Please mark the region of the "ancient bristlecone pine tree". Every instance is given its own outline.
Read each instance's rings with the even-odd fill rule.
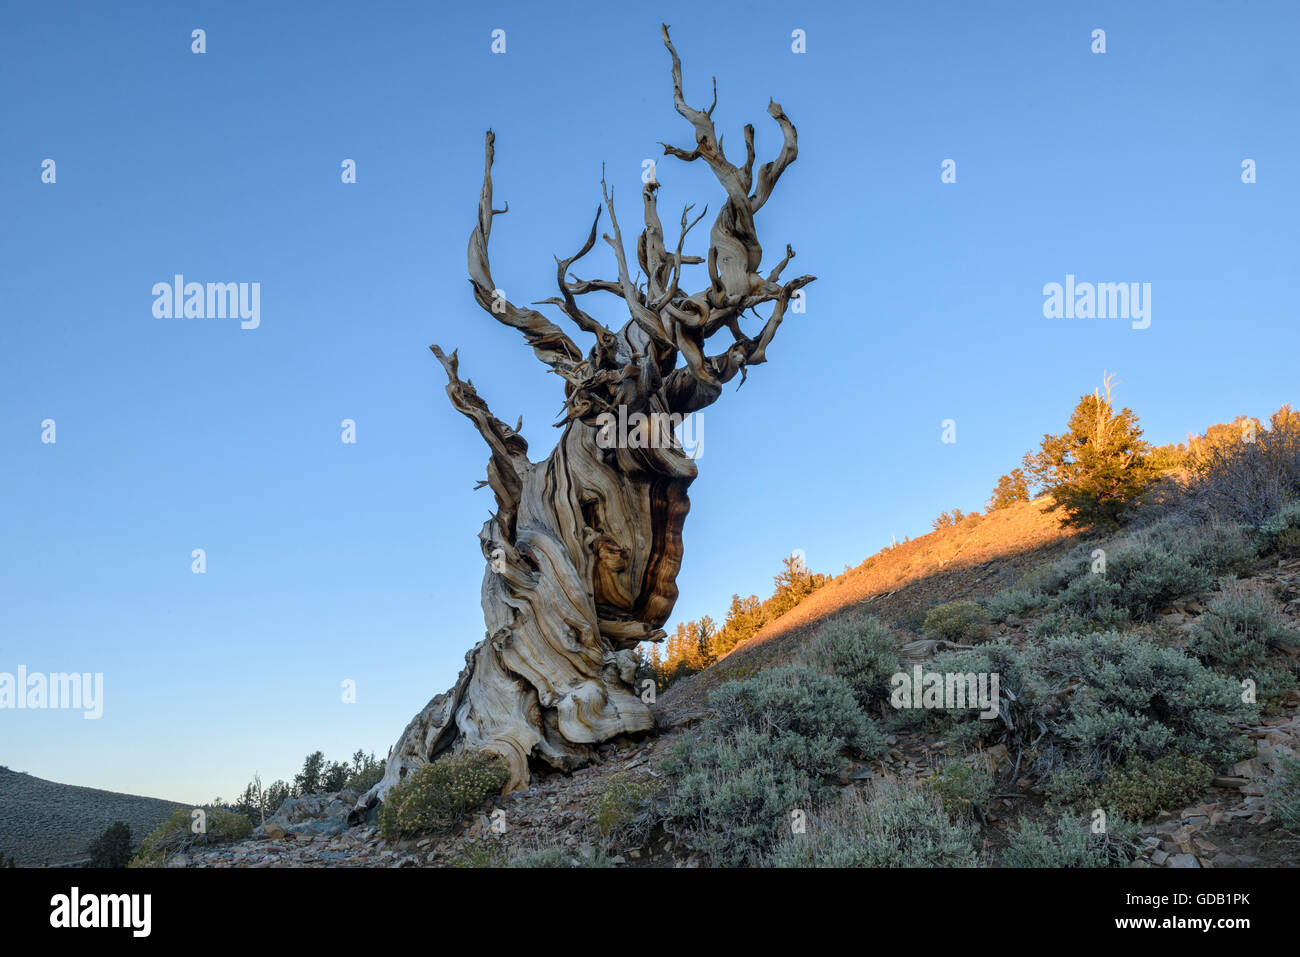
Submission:
[[[665,25],[661,35],[671,58],[674,107],[695,129],[694,149],[664,145],[665,155],[709,165],[727,196],[712,226],[707,259],[682,254],[684,238],[705,213],[688,222],[689,206],[683,211],[676,249],[667,249],[656,207],[657,181],[642,190],[644,227],[636,241],[637,280],[631,275],[611,191],[601,185],[618,272],[616,280],[577,279],[569,269],[594,247],[601,209],[581,250],[556,264],[559,296],[546,300],[594,341],[586,352],[543,314],[507,300],[491,274],[488,245],[494,215],[492,176],[494,133],[486,133],[485,170],[476,225],[469,239],[468,265],[475,298],[490,315],[521,332],[538,358],[566,381],[561,439],[546,461],[531,462],[520,431],[495,417],[469,380],[459,378],[457,354],[431,347],[447,373],[450,403],[474,423],[491,450],[486,479],[498,507],[478,535],[487,565],[481,591],[487,636],[466,655],[467,665],[452,689],[436,697],[411,721],[390,755],[384,777],[361,801],[371,805],[411,770],[453,749],[484,749],[500,753],[511,771],[511,788],[528,783],[530,761],[568,770],[583,765],[599,743],[621,734],[652,729],[652,715],[634,683],[637,643],[660,640],[678,594],[675,582],[683,557],[682,531],[697,465],[665,428],[651,441],[609,441],[608,416],[641,414],[664,423],[716,402],[726,383],[762,361],[792,299],[814,276],[778,281],[794,254],[791,247],[764,277],[754,218],[797,153],[796,129],[777,103],[767,109],[783,133],[780,153],[754,173],[754,128],[744,128],[746,160],[738,167],[726,159],[709,110],[694,110],[683,99],[681,65]],[[580,296],[608,293],[622,300],[630,318],[615,332],[582,310]],[[709,286],[690,295],[680,286],[683,266],[706,264]],[[756,338],[741,331],[741,315],[766,303],[772,308]],[[732,341],[723,351],[708,354],[707,341],[725,331]]]

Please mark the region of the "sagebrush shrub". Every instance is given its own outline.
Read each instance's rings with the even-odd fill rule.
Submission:
[[[1019,581],[1016,587],[1040,592],[1050,597],[1058,592],[1079,574],[1081,570],[1086,570],[1091,559],[1088,557],[1091,550],[1090,546],[1080,545],[1074,548],[1065,557],[1046,565],[1039,566],[1026,573]]]
[[[971,820],[977,810],[987,806],[992,798],[993,788],[993,778],[984,763],[971,764],[955,760],[949,762],[936,774],[927,779],[926,786],[937,795],[948,813],[957,820]]]
[[[985,720],[975,708],[951,709],[944,708],[898,712],[931,715],[937,720],[947,724],[946,737],[955,744],[969,746],[1001,734],[1009,729],[1014,733],[1029,726],[1029,717],[1035,706],[1034,690],[1025,669],[1024,654],[1005,639],[998,639],[973,649],[942,652],[935,657],[927,670],[940,675],[999,675],[999,720]]]
[[[509,780],[509,772],[503,759],[491,751],[461,751],[440,758],[413,771],[387,792],[379,812],[379,826],[384,839],[391,841],[406,835],[421,834],[452,826],[465,814],[480,806],[487,798],[500,792]]]
[[[978,642],[988,635],[988,615],[980,604],[973,601],[960,600],[945,603],[935,606],[926,614],[923,625],[924,630],[943,639],[956,643],[967,644]]]
[[[1259,549],[1248,529],[1240,525],[1215,522],[1202,526],[1187,542],[1185,547],[1192,563],[1214,575],[1233,574],[1248,571],[1258,559]]]
[[[1286,757],[1281,760],[1282,773],[1272,785],[1269,792],[1273,807],[1273,815],[1287,830],[1300,831],[1300,758]]]
[[[921,867],[975,867],[978,863],[975,829],[969,823],[952,821],[937,795],[912,784],[886,779],[867,793],[851,788],[835,804],[819,808],[810,818],[805,833],[793,833],[789,827],[770,857],[773,866],[787,868],[825,867],[884,868]]]
[[[663,766],[676,785],[667,807],[668,817],[685,823],[693,832],[692,843],[719,866],[760,866],[791,823],[792,811],[831,800],[838,789],[831,776],[840,767],[838,748],[826,737],[809,742],[789,732],[778,739],[746,727],[720,738],[690,739],[677,743]]]
[[[983,601],[989,619],[995,622],[1003,622],[1011,615],[1021,615],[1044,607],[1051,598],[1042,591],[1029,587],[1017,587],[1002,590]]]
[[[1104,549],[1106,560],[1104,571],[1095,570],[1092,546],[1080,546],[1050,568],[1049,581],[1060,582],[1058,606],[1066,615],[1056,626],[1075,624],[1105,628],[1118,627],[1125,619],[1149,620],[1171,602],[1211,587],[1214,572],[1248,563],[1254,556],[1253,547],[1240,530],[1206,526],[1176,538],[1176,544],[1165,544],[1173,534],[1162,525],[1163,531],[1144,530],[1119,538]]]
[[[1049,803],[1053,805],[1066,806],[1085,801],[1095,804],[1095,796],[1102,778],[1106,772],[1070,763],[1072,755],[1061,755],[1058,750],[1053,756],[1063,760],[1060,766],[1053,766],[1046,772],[1045,793]]]
[[[1131,753],[1155,759],[1171,747],[1219,765],[1240,758],[1244,744],[1231,722],[1257,718],[1257,708],[1242,701],[1240,685],[1232,679],[1213,672],[1196,659],[1175,648],[1160,647],[1133,635],[1105,633],[1056,637],[1031,651],[1030,668],[1047,687],[1072,689],[1059,733],[1077,750],[1112,765]]]
[[[252,833],[252,822],[244,815],[213,806],[198,809],[178,808],[161,824],[143,840],[139,853],[132,859],[131,866],[157,866],[173,855],[197,847],[242,840]],[[204,811],[198,818],[194,814],[194,810]],[[196,833],[195,828],[202,821],[202,829]]]
[[[1131,533],[1127,540],[1134,543],[1142,543],[1182,556],[1192,565],[1214,575],[1244,572],[1250,568],[1258,557],[1258,545],[1250,529],[1238,524],[1216,520],[1190,507],[1175,507],[1169,514]]]
[[[1259,525],[1259,532],[1267,550],[1290,554],[1300,552],[1300,501],[1293,501],[1284,505]]]
[[[858,702],[863,708],[886,694],[890,677],[899,670],[898,654],[890,630],[876,618],[868,616],[856,620],[832,622],[821,628],[801,649],[799,662],[827,674],[837,675],[849,683]]]
[[[655,821],[650,805],[662,790],[662,784],[655,778],[637,779],[629,772],[621,772],[609,776],[604,782],[600,793],[588,804],[588,811],[595,821],[597,828],[604,837],[611,840],[636,842],[638,838],[646,836]]]
[[[1204,660],[1232,668],[1256,663],[1262,659],[1273,642],[1300,643],[1300,633],[1289,627],[1283,618],[1278,603],[1259,588],[1239,583],[1228,583],[1221,596],[1210,603],[1207,610],[1193,626],[1191,650]]]
[[[1086,631],[1109,630],[1123,625],[1131,617],[1128,608],[1123,606],[1124,598],[1121,585],[1102,574],[1088,571],[1072,580],[1059,596],[1058,605],[1064,617],[1048,619],[1042,623],[1044,628],[1056,631]]]
[[[1004,867],[1021,868],[1094,868],[1127,866],[1136,854],[1135,840],[1138,828],[1114,812],[1108,813],[1104,831],[1094,831],[1089,820],[1066,811],[1053,824],[1050,830],[1042,822],[1023,818],[1007,830],[1008,845],[1003,852],[1001,862]]]
[[[1242,758],[1247,749],[1233,722],[1257,719],[1258,708],[1243,701],[1240,683],[1216,672],[1176,648],[1163,648],[1134,635],[1101,633],[1060,636],[1020,650],[1002,640],[936,656],[931,669],[940,672],[999,674],[1000,720],[983,720],[973,711],[932,711],[935,720],[946,721],[945,738],[962,746],[1002,738],[1037,751],[1034,767],[1046,780],[1052,800],[1067,803],[1086,797],[1100,786],[1108,769],[1132,755],[1154,760],[1175,749],[1217,767]]]
[[[1106,578],[1120,586],[1119,603],[1137,620],[1150,620],[1170,602],[1209,588],[1213,579],[1206,569],[1196,566],[1186,554],[1166,550],[1155,544],[1138,540],[1123,543],[1108,554]]]
[[[1266,661],[1272,643],[1300,644],[1300,633],[1288,626],[1276,601],[1259,588],[1236,582],[1226,584],[1222,595],[1213,601],[1194,625],[1189,650],[1208,664],[1224,669],[1236,677],[1254,679],[1259,698],[1275,698],[1293,691],[1300,683],[1285,664]]]
[[[728,682],[713,691],[708,700],[713,712],[702,724],[703,739],[689,738],[677,744],[662,767],[675,786],[666,808],[667,817],[685,823],[694,833],[693,843],[720,866],[761,864],[790,823],[791,811],[832,800],[844,763],[843,752],[849,748],[866,757],[880,757],[889,749],[879,728],[863,713],[847,680],[802,666],[789,666],[769,670],[747,679]]]
[[[1150,621],[1170,603],[1210,588],[1215,575],[1246,570],[1252,566],[1259,551],[1250,533],[1239,525],[1201,520],[1182,510],[1116,539],[1106,546],[1104,571],[1095,564],[1092,545],[1080,545],[1038,579],[1060,587],[1046,591],[1059,592],[1053,611],[1040,622],[1040,632],[1104,631],[1120,628],[1129,620]]]
[[[507,866],[511,868],[536,868],[540,869],[561,868],[608,868],[613,866],[609,859],[600,851],[571,849],[555,846],[545,848],[524,854],[510,861]]]
[[[709,703],[714,712],[704,724],[711,735],[724,735],[745,728],[775,737],[790,734],[805,740],[826,739],[840,748],[848,746],[864,757],[878,757],[888,751],[881,732],[860,708],[852,686],[842,677],[824,674],[804,666],[786,666],[768,670],[745,680],[725,682],[710,694]]]

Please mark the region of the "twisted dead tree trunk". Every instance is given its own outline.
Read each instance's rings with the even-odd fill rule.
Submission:
[[[637,280],[632,278],[613,199],[602,175],[602,193],[612,233],[602,235],[617,257],[616,280],[578,280],[569,269],[594,247],[602,210],[598,207],[590,234],[575,255],[557,261],[558,296],[545,300],[594,341],[585,354],[565,332],[538,312],[507,300],[492,277],[487,245],[494,217],[492,172],[495,134],[486,134],[484,181],[467,255],[475,299],[492,317],[520,331],[538,358],[566,381],[561,440],[546,461],[531,462],[520,432],[494,416],[469,380],[460,379],[457,354],[431,347],[447,373],[450,403],[473,423],[491,450],[486,479],[498,506],[478,535],[486,567],[481,594],[487,629],[452,689],[434,698],[410,723],[389,756],[384,777],[360,802],[369,807],[413,769],[453,749],[485,749],[502,755],[511,770],[510,789],[527,784],[532,761],[567,771],[588,762],[596,745],[624,733],[651,730],[653,718],[634,685],[638,642],[659,641],[678,594],[675,582],[683,556],[682,531],[697,466],[667,428],[642,429],[627,441],[611,440],[611,420],[641,413],[652,423],[674,422],[715,402],[727,382],[763,361],[792,297],[815,277],[779,281],[794,252],[791,247],[765,277],[759,273],[762,254],[753,219],[797,154],[796,130],[777,103],[767,106],[784,137],[778,156],[754,173],[754,128],[745,126],[746,160],[738,167],[725,157],[711,118],[714,105],[704,112],[688,106],[683,97],[680,61],[664,25],[676,109],[695,129],[695,147],[689,151],[664,144],[664,154],[709,165],[727,196],[712,226],[707,259],[682,254],[686,236],[700,219],[683,210],[676,249],[667,249],[656,207],[657,181],[642,189],[644,227],[636,241]],[[594,293],[611,294],[624,302],[630,318],[615,332],[583,311],[578,299]],[[682,267],[705,264],[710,284],[692,295],[681,290]],[[741,331],[741,315],[766,303],[772,308],[756,338]],[[723,351],[710,355],[705,344],[724,330],[732,340]]]

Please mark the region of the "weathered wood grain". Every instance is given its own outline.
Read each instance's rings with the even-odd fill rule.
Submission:
[[[491,451],[485,483],[495,495],[496,511],[478,534],[486,568],[481,592],[486,637],[469,651],[457,683],[417,713],[391,751],[384,777],[360,802],[371,806],[410,771],[450,750],[475,747],[500,753],[512,771],[508,789],[524,786],[537,762],[568,771],[590,761],[595,745],[621,734],[653,730],[651,711],[634,682],[639,641],[659,641],[678,594],[675,582],[682,563],[682,531],[697,466],[674,439],[646,449],[607,444],[601,414],[691,414],[718,400],[724,384],[762,361],[795,293],[815,278],[805,275],[781,284],[780,275],[795,254],[790,246],[766,277],[754,217],[797,154],[797,132],[778,103],[767,106],[783,137],[778,157],[753,173],[755,153],[753,126],[745,127],[746,161],[739,167],[728,161],[708,111],[686,105],[679,58],[664,25],[661,38],[670,54],[673,103],[695,132],[693,149],[664,145],[664,155],[708,164],[727,196],[711,227],[707,258],[683,254],[685,238],[708,210],[690,219],[691,205],[680,216],[680,239],[668,250],[657,210],[657,180],[642,189],[643,227],[636,241],[633,278],[611,189],[601,180],[603,202],[585,242],[573,256],[556,260],[559,295],[535,304],[555,306],[592,343],[585,353],[563,329],[534,309],[506,300],[493,277],[488,249],[493,219],[508,209],[493,209],[494,133],[486,133],[484,175],[477,220],[468,245],[468,269],[475,299],[490,316],[521,332],[538,357],[564,380],[563,437],[547,459],[532,463],[524,437],[492,413],[471,382],[460,378],[458,355],[431,347],[448,376],[447,394],[453,406],[472,422]],[[581,280],[569,272],[595,245],[601,215],[606,212],[619,275],[613,280]],[[629,316],[620,329],[609,329],[582,309],[580,297],[600,293],[621,298]],[[683,266],[706,265],[709,284],[694,294],[683,291]],[[757,337],[741,329],[742,313],[771,304]],[[707,341],[725,331],[731,342],[711,355]]]

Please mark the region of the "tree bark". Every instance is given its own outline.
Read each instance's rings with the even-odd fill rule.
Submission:
[[[792,248],[764,279],[754,217],[798,152],[795,129],[777,103],[767,107],[783,133],[778,159],[761,167],[753,193],[754,128],[745,127],[747,161],[737,168],[726,159],[708,112],[685,105],[680,62],[664,25],[661,36],[671,56],[674,103],[697,133],[691,152],[665,145],[664,154],[708,163],[728,195],[711,229],[708,257],[683,255],[685,237],[705,213],[691,221],[685,208],[677,248],[668,251],[657,211],[657,181],[642,190],[645,227],[636,241],[637,281],[631,277],[611,190],[601,181],[618,271],[617,280],[579,280],[568,269],[594,247],[601,209],[581,250],[556,264],[560,296],[546,300],[595,341],[585,354],[562,329],[534,310],[511,303],[493,281],[487,247],[494,217],[506,211],[492,209],[494,133],[486,134],[484,181],[467,257],[475,299],[492,317],[520,331],[537,356],[566,381],[561,440],[545,461],[530,462],[522,434],[493,415],[470,381],[459,378],[458,355],[432,346],[448,377],[447,393],[453,407],[469,418],[490,448],[485,484],[493,490],[497,508],[478,534],[486,568],[480,594],[487,628],[452,688],[434,698],[413,718],[390,754],[383,779],[362,798],[358,808],[371,806],[411,771],[451,750],[478,749],[499,753],[511,771],[507,790],[527,785],[534,765],[569,771],[591,761],[596,745],[621,735],[653,730],[651,710],[635,682],[640,641],[661,641],[678,593],[675,581],[683,558],[682,533],[697,465],[663,425],[715,402],[726,382],[762,361],[790,301],[814,276],[778,283]],[[578,297],[600,292],[623,299],[630,317],[617,332],[583,312]],[[683,266],[707,265],[710,285],[691,296],[679,289]],[[773,307],[756,338],[741,331],[741,316],[763,303]],[[721,354],[706,355],[706,340],[726,329],[734,340]],[[650,423],[625,435],[615,423],[636,421],[640,412]]]

